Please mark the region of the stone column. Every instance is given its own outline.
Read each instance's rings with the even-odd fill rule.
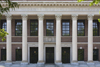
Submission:
[[[28,51],[27,40],[27,15],[25,14],[20,15],[22,16],[22,63],[20,64],[27,64],[28,62],[28,53],[27,49]]]
[[[88,17],[88,62],[93,62],[93,15],[89,14]]]
[[[6,58],[7,64],[11,64],[12,62],[12,48],[11,41],[12,43],[11,34],[11,15],[6,14],[8,15],[6,15],[7,25],[7,33],[10,35],[7,35],[6,40],[6,46],[7,50],[6,48],[6,55],[7,53]]]
[[[72,17],[72,63],[77,63],[77,17],[78,15],[77,14],[73,14]]]
[[[38,14],[39,27],[38,38],[38,64],[44,64],[44,59],[43,61],[44,57],[43,59],[44,54],[43,49],[43,43],[44,45],[43,40],[43,21],[44,15],[42,14]]]
[[[56,19],[56,64],[62,64],[61,59],[61,16],[63,15],[59,14],[57,14],[55,15]]]

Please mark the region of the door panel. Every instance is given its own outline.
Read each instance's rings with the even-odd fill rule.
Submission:
[[[84,61],[84,49],[78,49],[78,61]]]
[[[46,47],[46,63],[54,63],[54,47]]]
[[[99,59],[99,50],[97,49],[93,49],[93,61],[98,61]]]
[[[37,63],[38,61],[38,47],[30,47],[30,63]]]
[[[6,61],[6,49],[1,49],[1,61]]]
[[[16,49],[16,61],[21,61],[22,59],[22,49]]]
[[[70,47],[62,47],[62,63],[70,63]]]

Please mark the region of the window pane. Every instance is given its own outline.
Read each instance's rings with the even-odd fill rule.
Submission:
[[[94,61],[98,61],[99,60],[98,56],[99,58],[99,50],[97,49],[93,49],[93,59]]]
[[[70,30],[70,22],[66,20],[63,20],[62,23],[62,36],[69,36]]]
[[[99,36],[99,24],[98,20],[94,20],[93,23],[93,36]]]
[[[30,36],[38,36],[38,20],[30,20]]]
[[[6,61],[6,49],[1,49],[1,61]]]
[[[78,20],[78,24],[77,22],[78,26],[77,28],[78,32],[77,35],[80,36],[84,36],[85,35],[84,30],[85,32],[85,28],[84,25],[85,27],[84,20]]]
[[[47,20],[46,23],[46,36],[54,36],[54,21],[52,20]]]
[[[7,26],[6,20],[1,20],[1,29],[5,29],[6,32]]]
[[[20,20],[15,20],[15,35],[18,36],[22,36],[22,21]]]

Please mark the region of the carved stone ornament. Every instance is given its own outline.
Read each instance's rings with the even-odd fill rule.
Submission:
[[[94,14],[88,14],[87,17],[88,15],[88,20],[93,20],[93,18]]]
[[[78,14],[72,14],[72,20],[77,20]]]
[[[62,14],[55,14],[56,20],[61,20]]]
[[[37,14],[39,20],[43,20],[44,18],[44,14]]]
[[[21,14],[22,18],[22,20],[27,20],[28,15],[26,14]]]
[[[7,20],[11,20],[12,16],[11,18],[11,14],[5,14]]]

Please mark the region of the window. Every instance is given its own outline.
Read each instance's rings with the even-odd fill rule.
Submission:
[[[99,24],[98,20],[94,20],[93,23],[93,36],[99,36]]]
[[[22,21],[20,20],[16,20],[15,23],[15,36],[22,36]]]
[[[5,29],[6,32],[7,26],[6,20],[1,20],[1,29]]]
[[[66,20],[62,20],[62,36],[69,36],[70,34],[70,21]]]
[[[46,20],[46,36],[54,36],[54,20]]]
[[[1,61],[6,61],[6,49],[1,49]]]
[[[22,49],[16,49],[16,61],[21,61],[22,59]]]
[[[78,34],[76,35],[80,36],[84,36],[85,34],[85,21],[83,20],[78,20],[78,24],[77,22],[78,28],[77,26],[78,30]]]
[[[98,51],[100,50],[97,49],[93,49],[93,59],[94,61],[98,61],[99,59],[99,55],[98,57],[99,53]]]
[[[38,36],[38,20],[30,20],[30,36]]]
[[[84,61],[84,49],[78,49],[78,61]]]

